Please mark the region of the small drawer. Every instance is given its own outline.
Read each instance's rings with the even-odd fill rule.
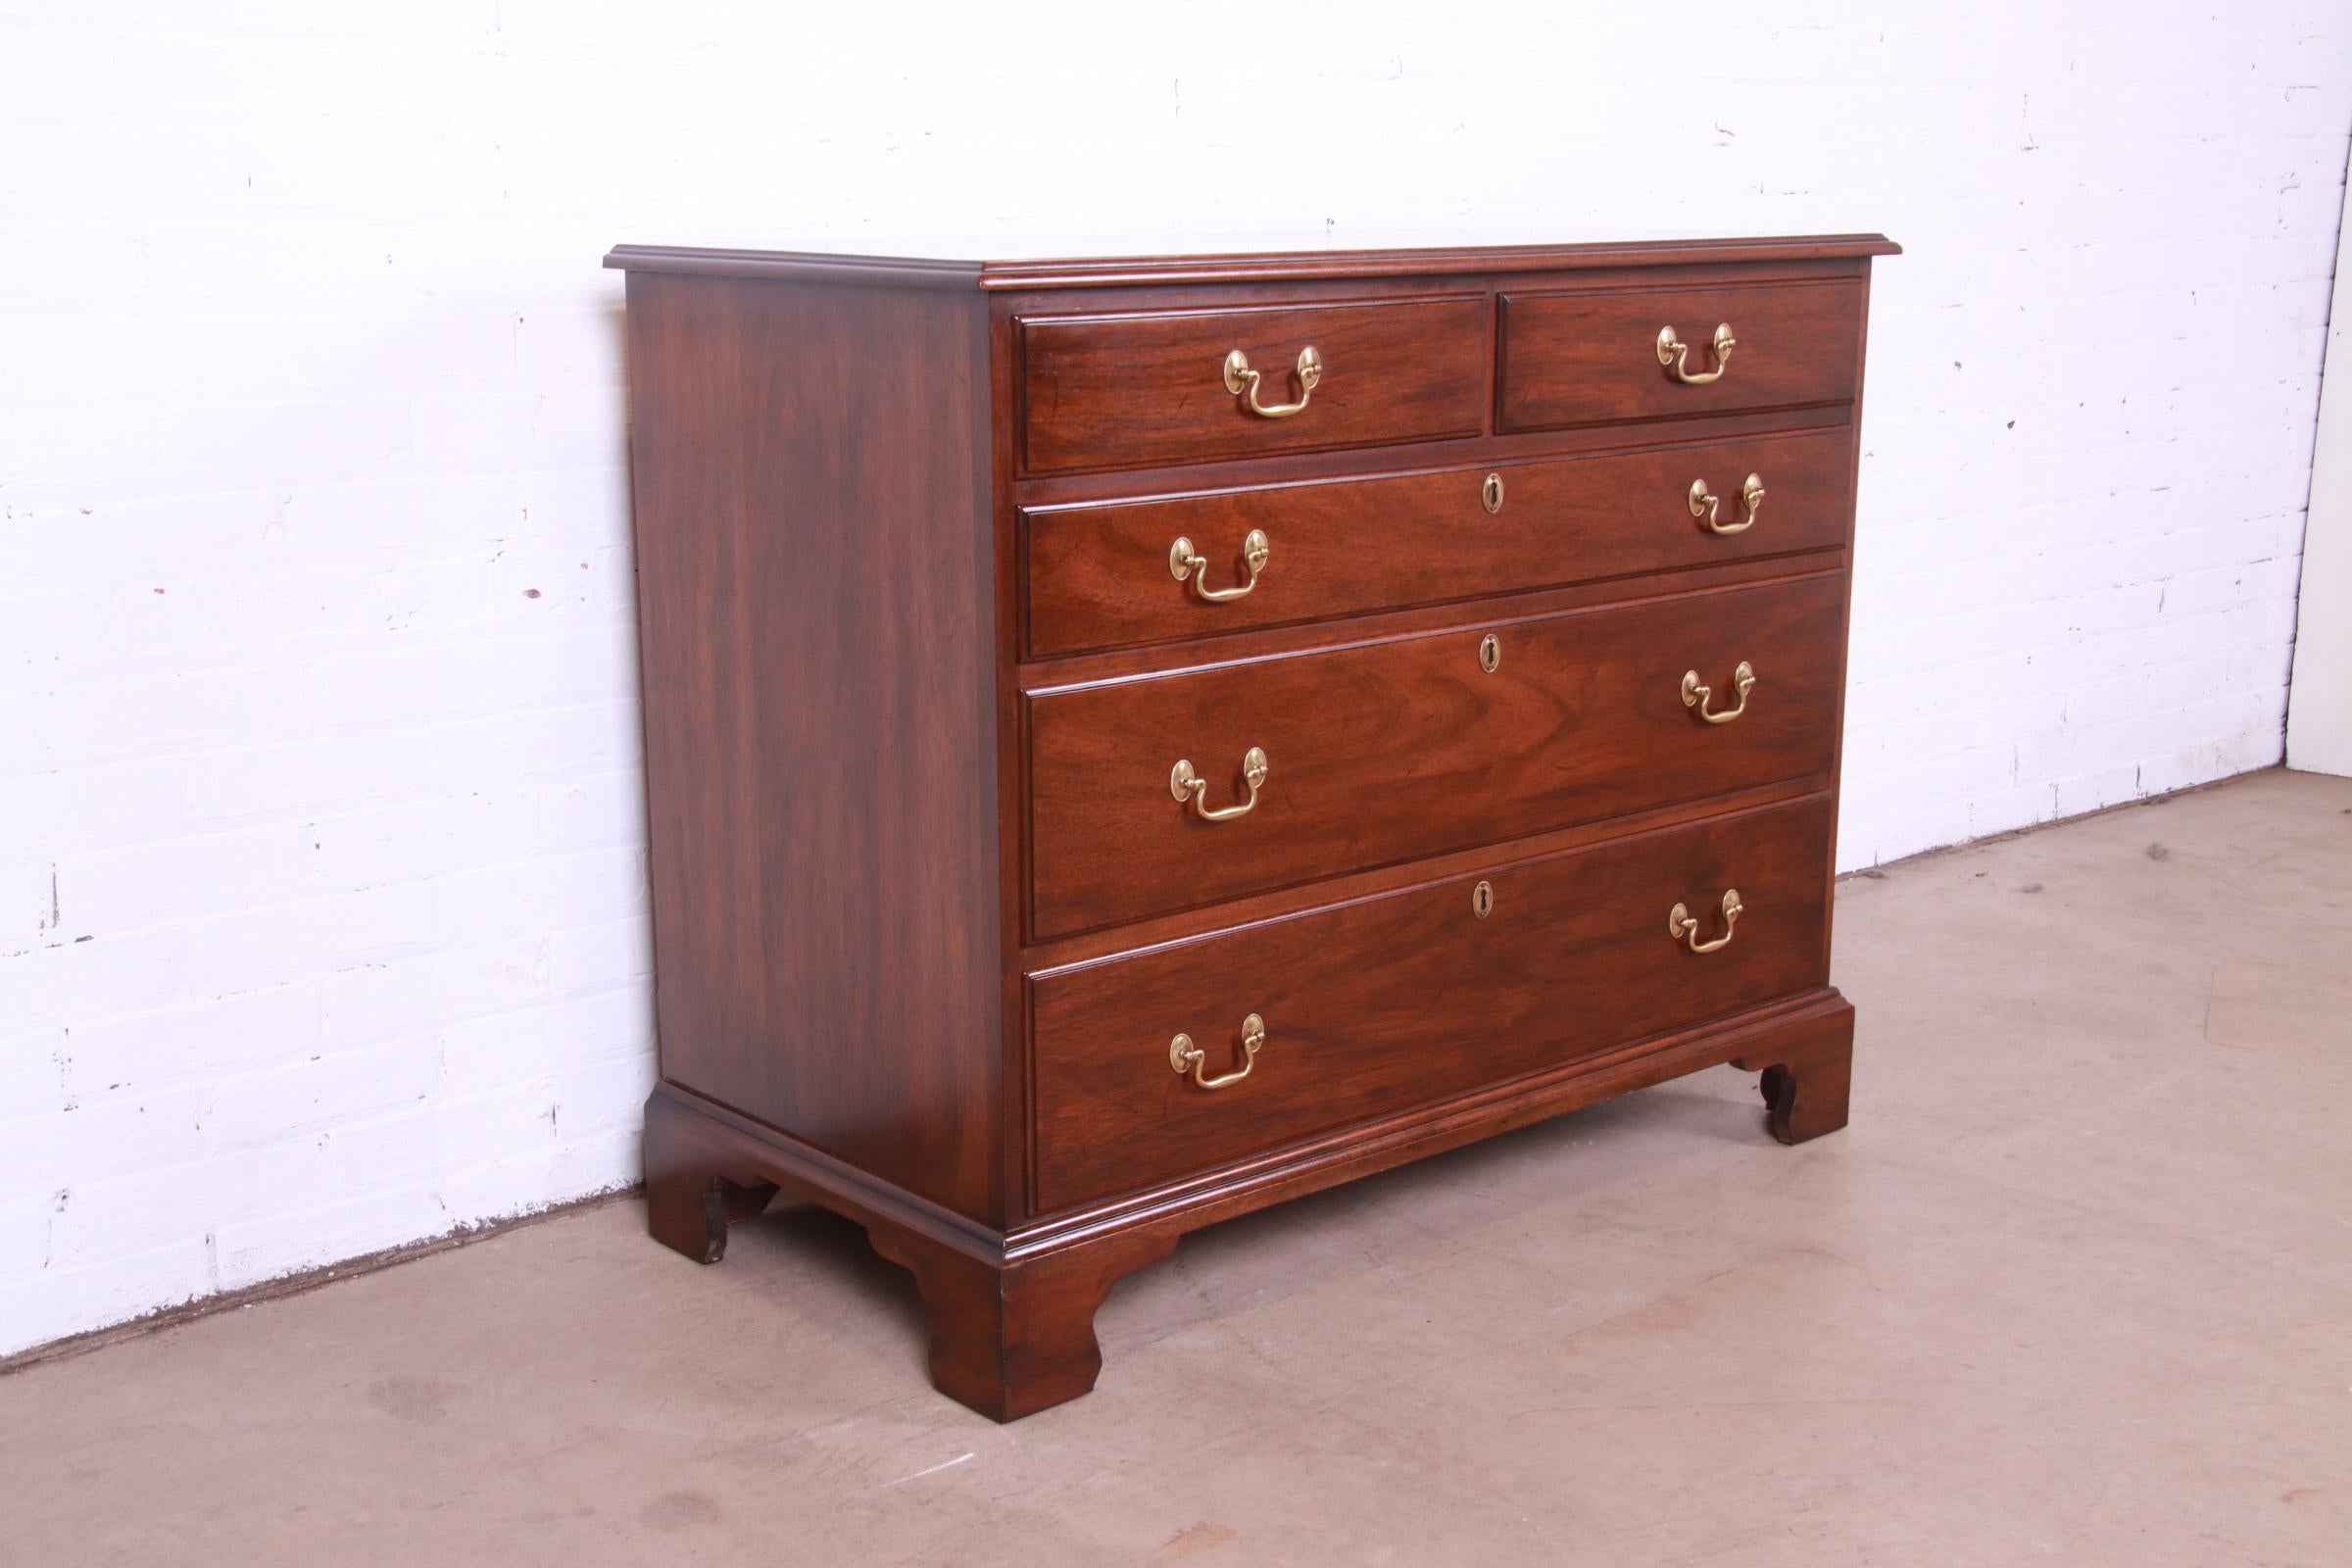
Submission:
[[[1339,479],[1143,500],[1024,510],[1028,654],[1043,658],[1555,586],[1581,581],[1843,546],[1852,510],[1851,432],[1845,430],[1745,439],[1653,451]]]
[[[1036,1199],[1042,1211],[1059,1210],[1267,1152],[1342,1126],[1400,1112],[1825,984],[1831,808],[1821,796],[1433,883],[1125,957],[1032,976]]]
[[[1248,309],[1029,318],[1020,319],[1024,465],[1033,473],[1147,466],[1475,435],[1484,431],[1490,359],[1486,306],[1477,296],[1345,304],[1294,304]]]
[[[1508,293],[1501,298],[1500,427],[1507,431],[1546,430],[1580,425],[1852,401],[1858,385],[1864,295],[1854,282],[1818,282],[1606,292]],[[1728,355],[1716,346],[1728,338]]]
[[[1032,693],[1028,706],[1031,921],[1036,936],[1057,936],[1736,790],[1825,774],[1834,759],[1845,603],[1843,575],[1822,575]]]

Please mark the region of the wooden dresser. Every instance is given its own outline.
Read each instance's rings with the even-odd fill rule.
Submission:
[[[1772,1133],[1795,1143],[1845,1123],[1852,1010],[1830,986],[1831,888],[1867,280],[1878,235],[1695,243],[995,264],[626,246],[627,334],[661,1055],[645,1144],[653,1234],[705,1262],[780,1188],[850,1216],[920,1284],[938,1388],[1000,1420],[1074,1398],[1098,1376],[1093,1314],[1113,1283],[1205,1224],[1727,1060],[1759,1073]]]

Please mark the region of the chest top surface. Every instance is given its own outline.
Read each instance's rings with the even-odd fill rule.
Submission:
[[[606,267],[624,270],[980,289],[1076,288],[1223,282],[1243,283],[1582,270],[1624,267],[1843,260],[1897,254],[1900,247],[1878,233],[1831,235],[1646,240],[1594,240],[1534,244],[1239,252],[1227,254],[1147,254],[1066,259],[989,259],[970,254],[937,257],[884,256],[771,250],[617,244],[605,258]]]

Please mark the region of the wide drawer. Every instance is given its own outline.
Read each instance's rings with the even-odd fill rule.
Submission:
[[[1480,434],[1489,393],[1489,329],[1483,298],[1459,296],[1377,302],[1021,318],[1023,455],[1028,472],[1132,467]]]
[[[1033,694],[1030,700],[1032,932],[1046,938],[1747,787],[1824,774],[1831,765],[1838,717],[1844,579],[1823,575]],[[1736,689],[1742,664],[1753,679],[1743,699]]]
[[[1514,431],[1850,401],[1857,391],[1865,296],[1856,282],[1815,282],[1603,292],[1509,293],[1501,297],[1500,428]],[[1728,357],[1719,355],[1715,343],[1725,327],[1734,344]]]
[[[1853,501],[1850,431],[1840,429],[1639,452],[1279,485],[1136,501],[1025,510],[1028,652],[1037,658],[1189,637],[1843,545]]]
[[[1411,1108],[1826,983],[1831,813],[1828,798],[1818,797],[1458,877],[1110,961],[1032,977],[1035,1187],[1041,1209],[1054,1211],[1277,1149],[1320,1132]],[[1246,1019],[1263,1026],[1254,1055],[1244,1045]],[[1201,1086],[1245,1068],[1248,1075],[1214,1088]],[[1736,894],[1738,913],[1726,922],[1726,897]],[[1174,1043],[1182,1032],[1200,1056]]]

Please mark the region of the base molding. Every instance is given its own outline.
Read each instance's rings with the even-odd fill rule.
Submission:
[[[1009,1421],[1091,1391],[1102,1367],[1093,1315],[1119,1277],[1164,1257],[1192,1230],[1725,1062],[1759,1073],[1771,1132],[1783,1143],[1798,1143],[1846,1125],[1853,1009],[1834,989],[1826,988],[1753,1011],[1488,1088],[1432,1106],[1333,1132],[1269,1155],[1078,1211],[995,1228],[880,1180],[672,1082],[660,1083],[648,1101],[645,1151],[650,1231],[658,1241],[700,1262],[720,1260],[730,1224],[755,1216],[782,1190],[861,1224],[878,1253],[912,1272],[932,1318],[930,1366],[936,1388],[995,1420]]]

